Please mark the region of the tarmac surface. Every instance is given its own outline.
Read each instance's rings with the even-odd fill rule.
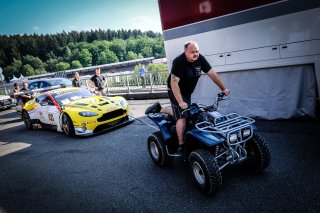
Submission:
[[[150,158],[146,145],[147,138],[150,133],[157,131],[155,126],[144,114],[145,109],[154,102],[158,101],[163,105],[169,105],[168,98],[158,100],[129,100],[130,107],[136,118],[134,122],[108,132],[85,138],[71,138],[51,130],[27,130],[22,122],[13,110],[0,111],[0,213],[10,212],[282,212],[286,211],[295,212],[319,212],[320,206],[320,130],[320,120],[303,119],[295,120],[277,120],[273,121],[261,120],[256,121],[259,130],[269,144],[271,155],[271,164],[262,174],[252,174],[244,171],[241,166],[231,166],[222,171],[223,183],[221,190],[213,196],[209,197],[202,195],[194,185],[188,164],[181,159],[175,159],[172,166],[165,168],[160,168],[155,165]]]

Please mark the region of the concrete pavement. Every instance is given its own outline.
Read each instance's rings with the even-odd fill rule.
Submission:
[[[145,111],[148,107],[157,102],[158,102],[162,105],[160,106],[170,106],[170,102],[169,99],[151,99],[147,100],[130,100],[128,101],[129,103],[130,110],[134,115],[137,118],[144,116],[145,116]]]

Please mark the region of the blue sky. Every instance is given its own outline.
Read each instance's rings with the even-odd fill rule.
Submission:
[[[160,17],[157,0],[0,0],[0,35],[25,34],[50,34],[59,33],[63,31],[69,32],[73,30],[79,31],[83,30],[100,29],[106,30],[109,29],[113,30],[124,29],[139,29],[143,31],[151,30],[157,32],[161,32],[161,28]]]

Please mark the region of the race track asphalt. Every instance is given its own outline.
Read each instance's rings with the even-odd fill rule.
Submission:
[[[320,154],[320,120],[303,119],[295,120],[278,120],[274,121],[258,120],[257,125],[270,147],[272,160],[270,165],[262,174],[252,174],[243,170],[241,166],[233,166],[223,170],[223,185],[221,189],[215,196],[207,197],[200,193],[193,182],[189,167],[182,159],[175,159],[172,166],[165,168],[159,168],[150,159],[146,145],[148,135],[155,131],[154,126],[148,118],[143,115],[144,109],[155,101],[137,101],[131,100],[130,105],[137,118],[134,122],[119,128],[87,138],[70,138],[51,130],[40,130],[28,131],[12,110],[0,112],[0,154],[9,146],[26,146],[0,156],[0,212],[145,212],[318,212],[320,208]],[[166,103],[166,99],[159,102]]]

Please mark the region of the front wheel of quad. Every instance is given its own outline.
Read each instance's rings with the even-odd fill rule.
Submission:
[[[173,161],[174,157],[167,154],[166,147],[165,143],[162,136],[160,132],[155,132],[151,134],[150,134],[148,138],[148,149],[150,156],[155,163],[159,166],[165,166],[169,164]]]
[[[70,117],[65,113],[62,116],[62,129],[64,133],[65,134],[70,137],[74,136],[75,135],[75,131],[73,123]]]
[[[269,166],[271,158],[270,153],[269,147],[262,136],[258,133],[255,132],[252,138],[246,142],[246,144],[245,148],[247,152],[247,156],[248,158],[245,163],[248,168],[249,169],[254,172],[260,172]]]
[[[210,195],[218,191],[222,184],[222,176],[220,172],[219,167],[216,161],[211,153],[205,150],[200,149],[192,152],[191,153],[189,157],[189,161],[195,182],[202,192],[207,195]]]
[[[29,113],[25,110],[23,110],[22,113],[22,118],[26,127],[26,128],[31,130],[33,129],[32,122],[31,117],[30,119]]]

